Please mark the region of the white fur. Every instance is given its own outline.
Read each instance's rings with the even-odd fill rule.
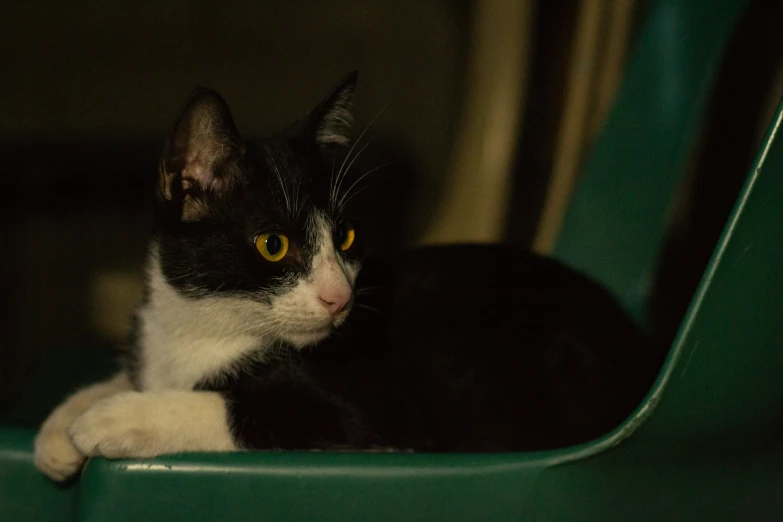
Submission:
[[[140,327],[139,338],[142,360],[139,384],[141,389],[147,391],[178,390],[190,390],[202,379],[229,367],[234,362],[253,351],[263,351],[275,338],[268,312],[268,306],[262,303],[239,298],[211,296],[195,299],[184,296],[167,282],[161,272],[158,250],[152,247],[148,267],[149,294],[148,303],[139,313]]]
[[[131,389],[131,385],[125,373],[120,373],[110,380],[92,385],[72,395],[53,411],[43,424],[34,442],[34,463],[38,469],[54,480],[59,481],[64,480],[78,471],[85,460],[85,454],[72,444],[67,432],[73,421],[90,409],[93,405],[106,398]]]
[[[96,404],[70,426],[69,433],[74,444],[82,454],[89,456],[104,456],[110,458],[147,458],[163,454],[196,451],[233,451],[239,449],[235,443],[229,428],[225,402],[219,393],[190,391],[142,392],[129,391],[115,395]]]

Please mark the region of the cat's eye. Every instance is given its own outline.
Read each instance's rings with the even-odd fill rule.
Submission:
[[[274,233],[266,233],[259,235],[256,239],[255,244],[258,251],[265,259],[271,262],[277,262],[283,259],[289,251],[289,241],[286,235]]]
[[[344,252],[350,249],[354,243],[356,234],[354,227],[350,223],[344,222],[338,226],[336,239],[340,250]]]

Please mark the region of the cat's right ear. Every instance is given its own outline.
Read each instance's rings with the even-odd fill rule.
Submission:
[[[244,153],[244,143],[235,125],[227,104],[216,92],[201,87],[193,92],[187,101],[166,143],[159,165],[158,193],[162,199],[182,204],[181,218],[186,221],[197,220],[205,212],[208,199],[227,190],[237,175],[237,161]]]
[[[333,91],[316,109],[312,111],[309,117],[311,131],[314,133],[316,143],[323,148],[331,148],[335,146],[344,146],[350,143],[350,132],[353,121],[353,101],[356,88],[358,73],[354,71],[347,75]]]

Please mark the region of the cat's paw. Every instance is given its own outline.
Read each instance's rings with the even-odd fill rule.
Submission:
[[[150,421],[148,402],[141,392],[125,392],[99,402],[78,418],[71,424],[68,431],[73,444],[86,456],[103,456],[109,458],[143,458],[157,455],[161,452],[156,443],[156,435],[154,427]]]
[[[55,481],[62,482],[78,472],[87,458],[71,441],[65,426],[56,425],[54,426],[45,426],[36,437],[34,444],[34,465],[43,473]]]

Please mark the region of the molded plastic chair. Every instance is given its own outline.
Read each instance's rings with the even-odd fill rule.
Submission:
[[[34,470],[31,459],[32,431],[8,427],[0,430],[0,520],[150,521],[180,519],[253,520],[645,520],[771,519],[783,513],[783,441],[779,433],[783,404],[783,271],[779,267],[783,252],[783,110],[781,105],[703,278],[659,378],[643,404],[623,425],[601,439],[576,447],[544,453],[478,455],[286,453],[264,452],[222,455],[183,455],[140,461],[91,460],[77,485],[60,489]],[[722,54],[746,0],[659,0],[650,12],[612,114],[596,146],[566,218],[555,256],[603,281],[640,320],[652,268],[663,238],[665,212],[682,172]]]

